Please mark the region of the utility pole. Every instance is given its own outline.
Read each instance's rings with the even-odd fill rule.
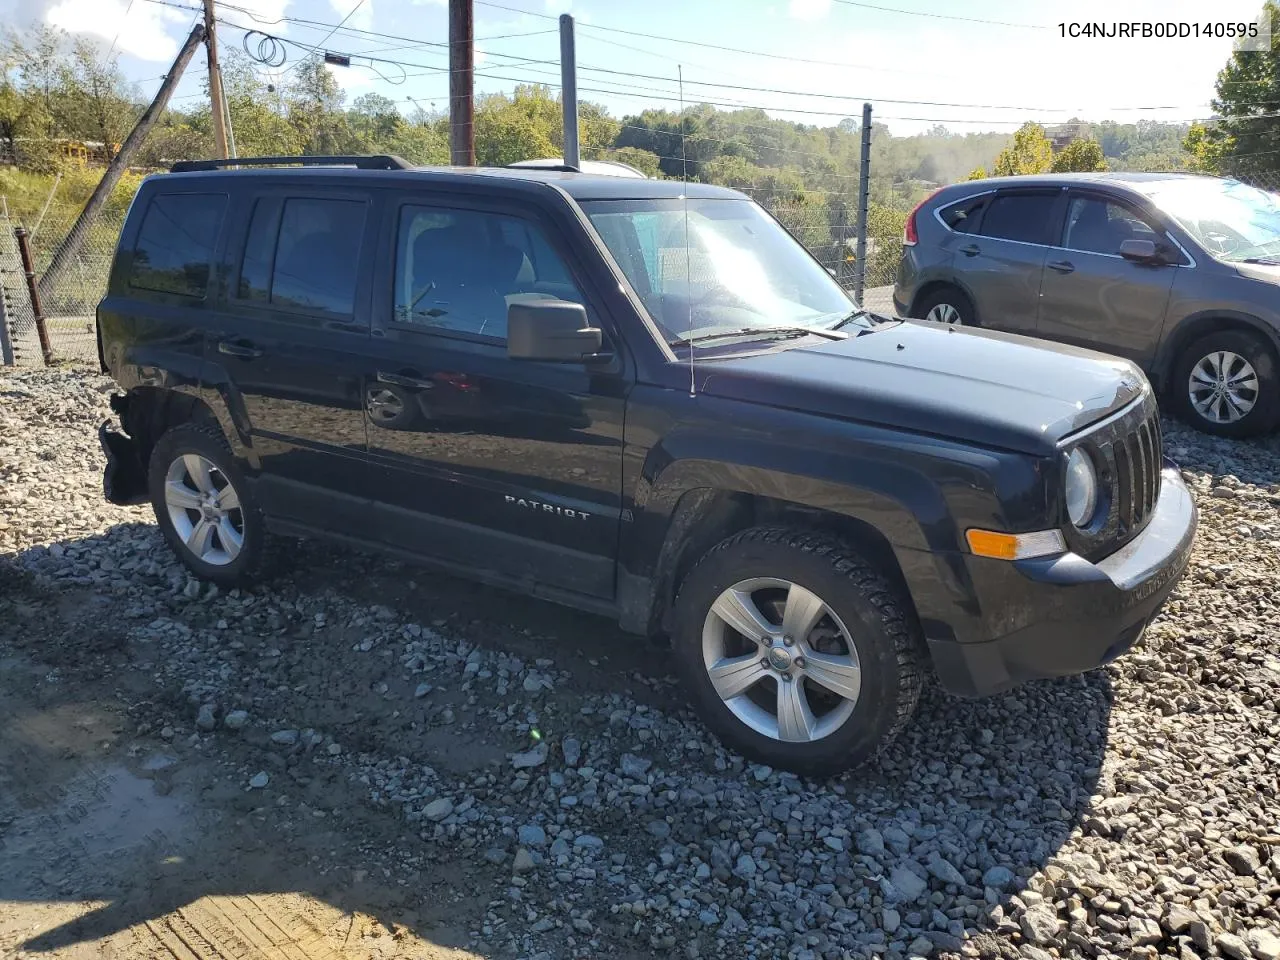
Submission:
[[[473,79],[474,47],[473,0],[449,0],[450,70],[450,163],[456,166],[475,166]]]
[[[576,87],[576,61],[574,23],[573,17],[566,13],[559,17],[562,85],[561,90],[563,118],[564,165],[580,170],[578,109]]]
[[[229,157],[223,89],[217,51],[214,0],[203,0],[206,50],[208,70],[208,80],[211,103],[211,109],[216,151],[219,158],[224,159]]]
[[[857,214],[857,227],[854,299],[858,306],[862,307],[866,276],[867,226],[868,222],[869,204],[872,108],[870,103],[864,103],[862,116],[861,165]]]
[[[197,24],[192,30],[151,103],[139,119],[103,175],[68,234],[55,253],[39,284],[40,294],[47,295],[68,265],[73,261],[98,214],[149,132],[167,106],[172,94],[205,34],[203,25]]]

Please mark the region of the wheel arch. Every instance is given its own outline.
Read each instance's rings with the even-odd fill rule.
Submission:
[[[1280,333],[1263,320],[1251,314],[1238,311],[1208,310],[1186,317],[1164,338],[1153,372],[1157,388],[1164,392],[1170,388],[1173,372],[1184,350],[1197,340],[1209,334],[1227,330],[1240,330],[1258,335],[1268,347],[1274,360],[1280,368]]]
[[[933,294],[946,289],[954,289],[964,296],[970,306],[975,323],[979,322],[975,297],[972,292],[964,282],[958,278],[939,278],[928,281],[918,289],[911,303],[908,311],[911,316],[918,319],[919,307],[927,298]]]
[[[901,593],[905,603],[911,604],[911,592],[890,540],[875,525],[860,517],[755,492],[705,487],[685,491],[680,497],[667,528],[644,599],[639,605],[623,605],[624,627],[651,635],[669,633],[675,601],[682,583],[700,559],[720,542],[744,530],[761,526],[779,526],[837,535],[883,573]]]

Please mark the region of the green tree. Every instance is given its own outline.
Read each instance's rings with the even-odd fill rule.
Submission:
[[[610,160],[627,164],[640,170],[648,177],[656,178],[661,176],[660,161],[657,155],[648,151],[633,147],[610,148],[602,152],[601,159]]]
[[[1041,125],[1027,122],[1014,135],[1012,144],[1000,153],[995,162],[993,172],[994,176],[1005,176],[1028,175],[1049,172],[1052,162],[1052,146]]]
[[[1102,148],[1098,141],[1092,138],[1084,138],[1071,141],[1065,148],[1052,159],[1051,171],[1056,173],[1069,172],[1090,172],[1107,170],[1107,165]]]
[[[1193,127],[1183,142],[1196,169],[1246,177],[1280,170],[1280,125],[1274,117],[1280,98],[1280,43],[1273,43],[1268,51],[1235,51],[1219,73],[1213,107],[1220,120],[1204,126]],[[1274,0],[1266,0],[1262,15],[1270,18],[1273,36],[1280,37],[1280,5]]]
[[[968,181],[987,179],[988,175],[986,168],[982,166],[978,166],[969,172],[965,179]]]

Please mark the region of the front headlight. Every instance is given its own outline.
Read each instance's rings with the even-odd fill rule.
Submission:
[[[1096,470],[1090,457],[1083,449],[1077,448],[1069,456],[1066,467],[1065,495],[1068,517],[1077,528],[1086,528],[1093,521],[1098,501],[1098,484]]]

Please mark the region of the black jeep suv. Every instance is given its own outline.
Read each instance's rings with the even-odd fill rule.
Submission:
[[[1163,459],[1156,405],[1144,375],[1128,361],[992,332],[881,318],[859,311],[819,263],[749,198],[712,186],[533,169],[413,169],[395,158],[309,158],[294,165],[187,163],[143,183],[125,225],[98,321],[101,362],[126,392],[113,400],[123,433],[103,425],[108,500],[152,504],[164,536],[195,575],[228,586],[259,575],[269,534],[318,535],[370,547],[615,618],[632,633],[668,636],[695,707],[725,743],[770,766],[828,774],[870,756],[909,720],[927,669],[956,694],[987,695],[1032,678],[1073,674],[1109,661],[1135,643],[1187,565],[1197,514],[1178,472]]]

